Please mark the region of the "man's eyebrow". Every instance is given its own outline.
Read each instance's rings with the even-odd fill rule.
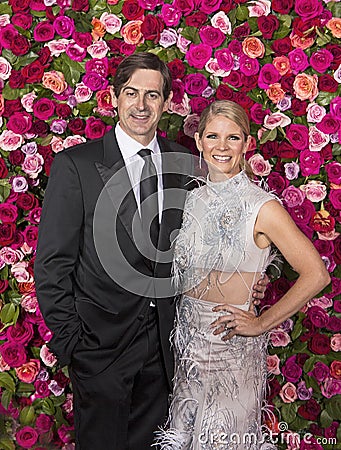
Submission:
[[[122,88],[123,91],[130,90],[132,90],[136,92],[139,92],[140,90],[136,88],[130,86],[126,86]],[[158,93],[156,94],[161,95],[161,92],[157,90],[145,90],[145,91],[147,94],[152,93]]]

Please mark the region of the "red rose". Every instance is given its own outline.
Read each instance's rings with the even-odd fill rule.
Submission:
[[[271,14],[267,16],[261,16],[257,18],[258,27],[262,34],[265,39],[272,39],[273,34],[279,27],[279,21],[276,16],[275,16]]]
[[[24,87],[26,83],[26,80],[21,71],[13,70],[12,71],[9,80],[9,85],[11,89],[19,89]]]
[[[44,67],[39,60],[36,60],[21,69],[22,75],[26,78],[26,82],[29,83],[37,83],[41,82],[44,72]]]
[[[281,390],[281,386],[279,382],[276,378],[271,378],[270,380],[269,378],[268,384],[269,392],[267,397],[270,401],[271,400],[278,395]]]
[[[232,100],[233,96],[233,91],[230,87],[225,84],[220,84],[217,89],[216,94],[216,98],[219,100]]]
[[[17,134],[24,134],[28,132],[31,128],[32,124],[32,119],[31,115],[25,112],[15,112],[9,119],[7,124],[7,128]]]
[[[72,112],[70,106],[65,103],[58,103],[56,106],[56,115],[59,117],[64,119],[70,116]]]
[[[233,100],[245,109],[247,114],[249,115],[249,111],[251,107],[252,107],[254,103],[253,101],[245,92],[241,91],[236,91],[238,92],[233,92]]]
[[[35,120],[32,126],[31,132],[38,135],[38,137],[44,137],[48,135],[49,131],[49,125],[43,120]]]
[[[16,205],[20,208],[26,211],[29,211],[35,207],[37,207],[39,203],[37,199],[32,193],[28,192],[23,192],[25,193],[19,193],[16,201]]]
[[[192,26],[198,28],[202,26],[207,20],[207,15],[204,13],[200,11],[197,12],[187,17],[186,17],[185,21],[187,26]]]
[[[39,50],[38,53],[39,58],[38,59],[44,67],[47,63],[48,63],[51,57],[51,52],[49,48],[45,46]]]
[[[106,130],[106,125],[101,119],[91,116],[87,119],[85,129],[85,136],[89,139],[94,139],[102,137],[105,134]]]
[[[127,0],[123,2],[122,10],[122,14],[124,15],[127,20],[135,20],[141,18],[141,16],[143,16],[144,11],[139,4],[137,0]]]
[[[8,281],[7,279],[3,280],[0,279],[0,294],[4,293],[7,290],[8,286]]]
[[[296,356],[296,361],[299,366],[303,368],[303,367],[305,363],[310,357],[308,354],[304,353],[298,353]]]
[[[9,117],[10,117],[16,112],[22,111],[23,109],[22,104],[21,106],[20,98],[18,98],[14,100],[5,100],[3,116],[8,118]]]
[[[278,156],[283,159],[292,159],[297,157],[298,155],[298,150],[293,147],[289,142],[283,141],[282,141],[279,146],[278,151]]]
[[[74,134],[78,134],[83,135],[85,131],[85,121],[80,118],[76,118],[69,121],[71,122],[68,123],[68,127],[70,131]]]
[[[306,113],[307,106],[307,102],[306,101],[302,101],[296,98],[293,98],[292,101],[291,109],[293,114],[296,116],[304,116]]]
[[[337,317],[333,316],[329,319],[327,326],[326,324],[326,329],[333,332],[333,333],[337,333],[341,331],[341,319]]]
[[[141,31],[143,35],[146,40],[151,40],[155,43],[159,43],[158,42],[160,38],[160,34],[163,30],[164,26],[162,22],[158,17],[151,14],[150,14],[145,17],[145,18],[141,26]]]
[[[3,158],[0,158],[0,179],[2,179],[6,178],[8,174],[8,170],[5,162]],[[23,153],[20,151],[19,149],[20,153]]]
[[[89,9],[89,1],[87,0],[73,0],[72,4],[72,8],[74,11],[81,12],[87,12]]]
[[[289,37],[285,37],[285,38],[275,40],[272,44],[271,47],[274,52],[275,52],[276,56],[285,55],[287,55],[292,49],[292,47],[291,42]]]
[[[9,153],[9,161],[12,165],[16,166],[20,166],[23,162],[25,158],[25,155],[21,150],[17,149]]]
[[[291,10],[293,8],[294,0],[273,0],[271,3],[271,8],[275,11],[281,14],[288,14]]]
[[[246,21],[244,24],[239,26],[234,29],[233,36],[237,39],[242,39],[249,35],[251,31],[251,30],[248,23]]]
[[[341,264],[341,236],[339,236],[333,241],[334,245],[334,259],[336,264]]]
[[[290,288],[290,282],[286,278],[280,277],[272,283],[272,286],[274,294],[277,299],[281,298]]]
[[[316,34],[314,30],[314,26],[319,26],[319,22],[315,20],[301,20],[303,19],[299,17],[295,17],[292,25],[294,34],[295,34],[301,37],[312,37]]]
[[[201,97],[194,97],[190,99],[190,105],[193,113],[198,114],[200,115],[205,108],[210,104],[210,101],[208,99]]]
[[[331,43],[326,46],[326,49],[332,53],[333,57],[333,61],[331,62],[330,69],[332,70],[336,70],[341,63],[341,46],[337,44],[333,44]]]
[[[44,159],[44,161],[47,156],[52,155],[53,152],[52,151],[51,145],[49,145],[43,146],[38,144],[38,151],[43,157]]]
[[[54,113],[55,109],[55,103],[51,100],[45,97],[38,99],[33,105],[33,112],[35,116],[39,119],[44,120],[44,121],[49,119]]]
[[[234,6],[233,1],[234,0],[222,0],[221,4],[219,9],[227,14],[232,10]]]
[[[174,59],[168,63],[167,64],[170,71],[173,79],[180,79],[184,77],[186,70],[182,60],[178,59]]]
[[[14,25],[22,28],[28,30],[31,28],[33,20],[33,18],[30,14],[19,12],[18,13],[13,15],[11,19],[12,24]]]
[[[318,88],[320,91],[329,92],[333,93],[337,91],[338,87],[338,83],[337,82],[332,76],[328,74],[324,74],[319,77],[318,82]]]
[[[286,187],[288,187],[289,183],[287,179],[283,177],[277,172],[271,172],[267,178],[267,182],[271,191],[275,191],[277,195],[280,195]]]
[[[223,78],[224,83],[226,83],[235,88],[240,88],[243,84],[243,75],[241,72],[237,71],[231,71],[231,73],[227,76]]]
[[[30,0],[9,0],[8,3],[11,6],[12,10],[13,13],[25,11],[28,11],[29,9],[30,4]]]
[[[14,38],[11,43],[11,47],[10,48],[13,54],[17,56],[21,56],[27,54],[31,46],[30,43],[27,38],[19,34],[14,37]]]
[[[123,59],[122,55],[117,57],[111,58],[108,62],[109,68],[108,66],[109,73],[111,76],[115,76],[118,65],[120,64]]]
[[[294,94],[294,90],[293,85],[295,80],[295,76],[293,75],[286,75],[282,77],[281,82],[282,89],[291,94]]]
[[[243,82],[241,89],[245,91],[249,91],[257,87],[258,85],[258,75],[255,75],[247,76],[244,74],[242,74],[242,84]]]
[[[320,355],[325,355],[331,352],[329,337],[323,334],[317,333],[316,333],[312,336],[311,340],[308,345],[310,351],[315,354]]]
[[[16,29],[11,23],[0,28],[0,41],[2,46],[7,49],[10,49],[11,43],[14,38],[18,33]]]
[[[261,144],[260,146],[260,150],[265,159],[268,160],[274,157],[278,156],[278,149],[279,145],[278,141],[268,141],[264,144]]]
[[[189,14],[194,11],[195,6],[197,9],[193,0],[175,0],[172,5],[182,12],[184,16],[190,15]]]
[[[305,404],[301,405],[298,409],[298,413],[299,415],[307,420],[316,421],[321,411],[321,408],[315,399],[309,399]]]
[[[14,241],[16,226],[14,223],[3,223],[5,224],[0,224],[0,245],[4,246],[9,245]]]
[[[50,171],[53,160],[53,156],[51,155],[50,155],[44,158],[44,169],[47,176],[51,175],[50,174]]]
[[[38,236],[38,228],[39,227],[30,225],[26,227],[24,231],[25,241],[28,245],[34,249],[36,249]]]

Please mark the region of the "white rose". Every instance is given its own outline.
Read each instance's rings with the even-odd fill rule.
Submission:
[[[213,27],[218,28],[225,34],[229,34],[229,36],[232,32],[232,28],[230,20],[227,15],[222,11],[220,11],[214,15],[211,19],[211,23]]]
[[[6,80],[10,77],[12,68],[10,64],[4,57],[0,57],[0,79],[5,80]]]
[[[265,116],[263,126],[264,124],[264,127],[271,130],[277,127],[284,127],[290,124],[291,123],[291,119],[287,116],[284,114],[280,112],[275,112],[275,113],[268,115]]]

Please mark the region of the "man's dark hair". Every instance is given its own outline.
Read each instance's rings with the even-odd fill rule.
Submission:
[[[116,97],[118,98],[123,87],[130,79],[136,70],[143,69],[154,70],[160,72],[163,78],[163,96],[165,101],[168,98],[171,91],[172,85],[171,73],[167,65],[159,57],[152,53],[144,52],[140,52],[128,56],[122,60],[117,69],[114,79],[113,85]]]

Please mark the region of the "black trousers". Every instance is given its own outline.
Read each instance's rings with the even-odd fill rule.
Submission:
[[[150,449],[154,438],[153,434],[166,419],[169,393],[164,369],[161,360],[155,308],[150,307],[148,314],[135,339],[121,356],[106,369],[102,372],[93,377],[83,379],[78,377],[70,366],[70,374],[74,395],[74,410],[76,441],[76,450],[141,450]]]

